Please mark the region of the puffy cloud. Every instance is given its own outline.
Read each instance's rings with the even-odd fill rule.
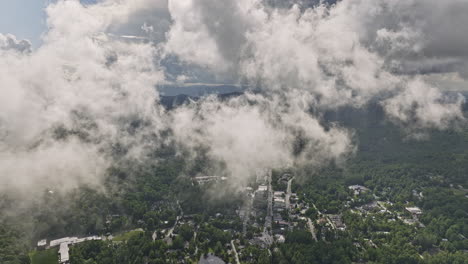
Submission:
[[[373,3],[375,12],[365,24],[364,36],[367,44],[378,51],[388,62],[392,66],[397,66],[400,73],[414,74],[419,72],[426,74],[433,72],[462,72],[468,62],[468,38],[462,26],[468,23],[468,19],[465,14],[468,10],[468,6],[464,0],[435,1],[437,0],[421,1],[412,0],[410,1],[382,1]],[[370,5],[365,1],[357,1],[358,5]]]
[[[360,106],[378,96],[392,121],[420,128],[445,128],[462,119],[461,104],[464,98],[447,96],[418,77],[418,73],[457,72],[462,77],[466,72],[466,36],[455,26],[465,24],[463,1],[342,0],[334,4],[315,1],[290,1],[280,7],[271,1],[253,0],[131,0],[106,0],[83,6],[78,0],[58,1],[47,7],[48,27],[42,47],[30,52],[28,42],[18,40],[10,35],[0,35],[0,155],[0,186],[27,188],[39,183],[43,186],[58,184],[65,189],[74,187],[81,183],[98,184],[107,166],[114,161],[114,149],[118,147],[126,158],[139,159],[160,144],[158,134],[163,129],[170,129],[181,148],[195,151],[200,146],[206,149],[210,158],[225,164],[225,172],[241,182],[258,167],[275,167],[297,162],[304,162],[319,165],[342,158],[353,151],[352,134],[344,128],[322,123],[320,111],[344,105]],[[154,85],[174,80],[193,80],[198,75],[210,77],[210,73],[242,81],[259,92],[221,101],[215,98],[207,98],[169,112],[162,109]],[[428,10],[435,11],[428,17]]]
[[[66,191],[72,188],[75,188],[82,184],[97,186],[101,183],[102,177],[108,164],[108,162],[94,145],[86,145],[74,139],[63,142],[50,142],[38,146],[33,149],[3,149],[0,153],[0,161],[1,189],[3,193],[24,196],[30,195],[36,191],[40,191],[46,189],[53,189],[57,191]]]
[[[294,90],[304,90],[315,97],[313,104],[322,108],[332,108],[346,104],[360,106],[377,96],[392,96],[399,93],[411,95],[412,86],[407,85],[420,73],[459,71],[465,73],[464,38],[458,34],[450,34],[446,37],[456,43],[449,46],[437,45],[445,38],[442,34],[444,25],[455,25],[463,22],[463,17],[453,10],[460,5],[460,1],[441,2],[437,1],[378,1],[362,0],[356,1],[344,0],[331,5],[311,3],[276,8],[257,0],[227,1],[223,4],[229,8],[219,11],[208,1],[190,0],[181,4],[177,1],[169,1],[171,14],[175,14],[167,45],[167,50],[192,63],[199,63],[216,71],[225,70],[238,73],[239,78],[245,78],[252,85],[257,86],[267,93],[287,94]],[[441,93],[438,98],[425,108],[446,109]],[[441,115],[446,119],[458,119],[459,112],[455,111]],[[418,86],[429,91],[435,88],[423,83]],[[429,9],[434,9],[438,16],[427,16]],[[197,36],[186,45],[185,36]],[[228,51],[235,51],[236,56],[230,56]],[[233,41],[224,35],[235,36]],[[436,33],[435,38],[431,37],[432,32]],[[209,57],[203,54],[209,50]],[[226,43],[219,40],[231,40]],[[446,16],[449,22],[443,21]]]
[[[282,97],[266,98],[260,95],[248,94],[225,102],[221,102],[212,96],[194,104],[187,105],[176,109],[173,117],[174,131],[177,142],[192,150],[202,147],[207,147],[210,159],[221,162],[227,167],[226,171],[230,176],[234,176],[238,183],[244,182],[260,168],[271,168],[289,166],[295,163],[302,163],[313,164],[317,166],[339,159],[353,151],[349,131],[334,126],[327,130],[320,124],[319,119],[308,113],[306,101],[297,97],[286,100]],[[290,108],[289,103],[295,105]]]
[[[0,48],[0,84],[2,95],[0,99],[0,149],[1,153],[0,176],[1,188],[32,189],[36,186],[57,186],[64,190],[76,187],[79,183],[99,184],[107,166],[112,160],[115,145],[120,145],[129,158],[140,158],[145,149],[156,143],[151,140],[164,125],[160,116],[162,111],[156,103],[158,98],[154,85],[165,78],[153,59],[158,51],[151,43],[131,42],[107,34],[111,27],[125,23],[136,13],[152,1],[108,1],[84,7],[77,1],[60,1],[47,8],[49,30],[44,37],[44,45],[31,53],[20,53]]]
[[[21,53],[26,52],[31,52],[31,44],[32,43],[27,40],[18,40],[14,35],[8,34],[5,35],[0,33],[0,49],[3,50],[13,50]]]
[[[317,103],[332,106],[350,103],[361,104],[380,92],[391,88],[396,81],[394,77],[382,70],[383,60],[375,54],[361,45],[358,32],[358,26],[351,15],[354,10],[339,6],[330,10],[323,6],[303,12],[297,7],[281,12],[274,12],[269,16],[265,16],[261,24],[248,34],[252,55],[242,62],[242,72],[251,79],[259,78],[264,84],[265,89],[280,90],[300,89],[309,91],[318,97]]]
[[[465,102],[465,98],[460,95],[444,95],[437,89],[417,79],[409,82],[407,85],[407,89],[393,97],[382,102],[385,110],[391,117],[401,122],[407,127],[411,129],[432,128],[448,128],[454,124],[453,122],[459,120],[463,120],[462,104]]]

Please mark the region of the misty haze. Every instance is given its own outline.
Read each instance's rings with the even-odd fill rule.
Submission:
[[[468,264],[468,0],[67,0],[4,0],[0,2],[0,264],[139,264],[184,263],[338,264],[355,263],[418,264]]]

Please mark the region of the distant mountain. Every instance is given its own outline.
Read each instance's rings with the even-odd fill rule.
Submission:
[[[160,90],[160,103],[167,109],[171,109],[189,102],[191,100],[197,101],[202,97],[208,95],[216,94],[219,98],[223,100],[242,95],[246,90],[236,86],[226,85],[213,86],[199,85],[192,85],[194,86],[178,87],[171,87],[167,86],[161,89],[169,91],[163,94]],[[324,116],[326,121],[342,121],[350,118],[365,115],[372,115],[371,122],[377,122],[385,118],[384,112],[377,99],[372,100],[362,109],[350,107],[343,107],[339,109],[331,111],[327,111]],[[463,106],[463,110],[468,116],[468,92],[460,92],[467,100]],[[446,93],[450,94],[456,93],[452,91]],[[255,92],[259,91],[250,91]]]
[[[297,4],[303,9],[307,8],[311,8],[316,6],[320,4],[324,4],[331,5],[336,3],[340,0],[288,0],[264,0],[267,4],[273,7],[280,8],[291,8],[292,5]]]
[[[196,101],[200,99],[202,97],[198,96],[192,96],[184,94],[178,94],[180,95],[170,96],[163,96],[165,95],[160,96],[160,102],[166,109],[170,110],[189,102],[191,100]],[[242,92],[234,92],[230,93],[226,93],[220,94],[215,95],[222,100],[228,99],[234,97],[239,96],[243,94]]]
[[[196,83],[196,84],[169,85],[161,85],[156,88],[162,96],[170,96],[185,95],[199,97],[212,94],[226,94],[238,92],[243,92],[246,87],[236,86],[238,85],[222,84],[201,84]]]

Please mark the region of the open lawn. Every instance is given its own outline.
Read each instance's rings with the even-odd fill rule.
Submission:
[[[40,251],[34,251],[29,254],[31,260],[31,264],[57,264],[58,262],[58,252],[56,248]]]
[[[133,230],[119,235],[113,238],[113,241],[120,242],[129,240],[132,237],[143,232],[142,230]]]

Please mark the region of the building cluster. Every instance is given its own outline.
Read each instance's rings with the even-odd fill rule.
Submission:
[[[422,211],[420,208],[416,207],[405,207],[405,210],[409,213],[410,217],[402,217],[400,214],[399,217],[402,221],[403,220],[404,223],[411,225],[419,225],[420,227],[424,227],[424,226],[419,220],[420,216],[422,215]]]
[[[244,249],[251,245],[267,248],[274,243],[284,243],[286,232],[296,229],[304,229],[311,233],[313,240],[327,240],[332,237],[339,236],[340,231],[346,231],[347,227],[343,219],[343,212],[321,212],[312,201],[306,199],[304,195],[299,196],[291,191],[292,175],[284,174],[278,179],[278,185],[271,185],[271,173],[260,172],[257,176],[257,181],[255,185],[245,188],[245,205],[235,211],[240,219],[230,215],[225,216],[219,213],[208,217],[206,223],[224,221],[229,224],[223,231],[232,235],[232,241],[223,245],[228,254],[248,258],[249,251]],[[394,221],[398,218],[408,224],[420,224],[419,219],[423,213],[420,208],[412,206],[405,207],[405,212],[392,212],[393,204],[387,201],[379,201],[378,197],[370,195],[370,189],[361,185],[350,185],[348,189],[350,194],[344,208],[365,217],[372,217],[376,214],[386,214],[390,220]],[[166,227],[153,233],[153,240],[162,239],[168,246],[172,245],[183,225],[188,226],[194,230],[195,245],[191,245],[192,241],[184,241],[184,250],[188,251],[191,246],[196,246],[195,252],[188,256],[181,257],[180,263],[186,263],[199,251],[198,246],[204,242],[196,242],[197,233],[200,227],[194,220],[195,215],[184,215],[177,202],[177,207],[163,204],[154,204],[155,209],[165,206],[181,212],[177,217],[174,224],[165,221]],[[58,247],[59,257],[59,263],[69,263],[69,247],[76,244],[92,240],[102,240],[97,236],[84,237],[86,238],[69,237],[53,240],[48,244],[45,239],[38,242],[38,248],[49,248]],[[193,178],[194,183],[201,185],[225,180],[225,178],[217,176],[201,176]],[[200,259],[200,263],[223,263],[221,259],[209,253]],[[287,189],[277,190],[272,186],[283,186],[287,184]],[[170,248],[167,253],[177,252],[179,248]],[[387,231],[375,231],[379,234],[388,235]],[[373,241],[369,238],[367,243],[375,247]],[[366,196],[367,200],[354,201]],[[422,192],[414,192],[415,194],[422,196]],[[120,217],[116,215],[108,218]],[[242,230],[239,228],[242,221]],[[359,242],[355,247],[360,247]]]
[[[209,183],[213,183],[221,181],[224,181],[228,179],[226,177],[216,176],[198,176],[193,178],[194,182],[195,182],[199,185],[204,185]]]
[[[415,218],[418,218],[421,214],[422,216],[422,210],[420,208],[416,207],[408,207],[404,208]]]
[[[345,223],[343,222],[342,217],[340,214],[331,214],[327,216],[332,226],[335,230],[345,231],[346,227]]]
[[[264,248],[271,244],[274,240],[278,243],[284,243],[285,239],[284,235],[289,230],[291,230],[301,221],[299,212],[302,207],[308,209],[308,206],[300,202],[296,194],[291,192],[289,187],[287,191],[281,190],[275,190],[269,182],[272,180],[267,177],[263,177],[260,173],[257,177],[258,188],[253,193],[253,208],[252,215],[257,220],[249,225],[258,228],[259,232],[249,241],[253,244]],[[284,174],[278,178],[278,186],[286,186],[292,177],[292,174]]]
[[[287,218],[286,219],[284,218],[289,216],[288,215],[290,210],[290,208],[285,207],[287,206],[286,199],[287,198],[285,192],[281,191],[276,191],[274,192],[273,201],[273,214],[274,232],[279,234],[283,234],[287,229],[289,227],[289,223]]]
[[[366,192],[370,191],[369,189],[364,186],[360,185],[352,185],[347,187],[354,192],[354,195],[359,195]]]
[[[405,207],[405,212],[393,212],[388,209],[388,207],[392,207],[394,204],[389,201],[379,201],[377,196],[374,195],[375,200],[354,208],[352,208],[352,212],[359,213],[362,215],[370,215],[375,213],[384,214],[388,215],[391,219],[389,220],[394,220],[395,216],[402,221],[407,224],[412,225],[418,225],[421,227],[425,227],[421,222],[420,224],[419,218],[423,213],[421,209],[417,207],[413,206],[409,207]],[[363,186],[359,185],[352,185],[348,187],[351,190],[353,190],[355,195],[359,195],[366,192],[370,191],[369,189]],[[413,190],[412,193],[416,198],[420,199],[424,197],[422,193],[415,190]]]

